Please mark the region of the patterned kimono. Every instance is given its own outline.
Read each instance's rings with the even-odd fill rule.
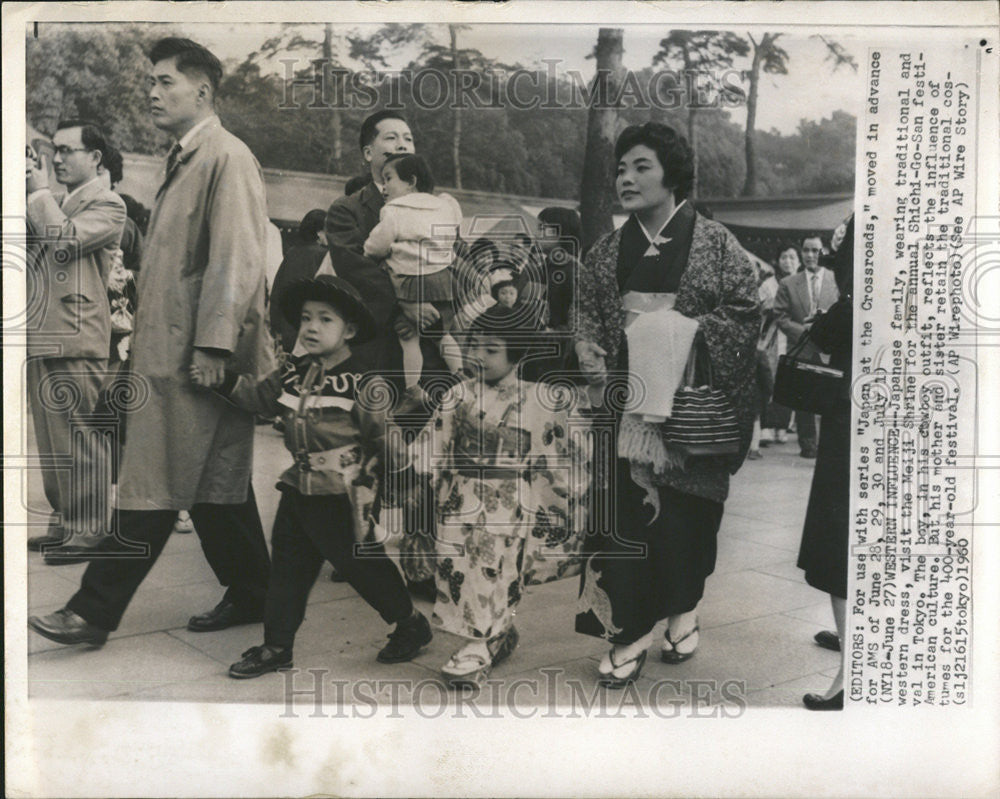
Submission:
[[[516,369],[493,387],[474,380],[457,384],[446,394],[437,413],[410,448],[415,471],[431,475],[438,508],[435,623],[447,631],[469,639],[493,638],[509,629],[524,587],[579,573],[585,495],[589,484],[589,424],[570,412],[576,395],[566,392],[557,400],[553,389],[517,378]]]

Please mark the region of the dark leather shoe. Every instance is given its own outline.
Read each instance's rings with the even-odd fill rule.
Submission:
[[[263,622],[263,611],[254,612],[243,609],[232,602],[224,599],[212,610],[191,617],[188,622],[187,629],[193,632],[206,632],[223,630],[233,626]]]
[[[63,542],[64,536],[49,534],[35,536],[27,538],[27,547],[29,551],[35,552],[39,552],[44,548],[57,546]]]
[[[293,668],[292,653],[292,648],[278,648],[264,645],[251,648],[242,653],[241,660],[231,665],[228,672],[230,677],[236,679],[247,679],[257,677],[267,673]]]
[[[803,703],[807,709],[816,711],[839,710],[843,710],[844,704],[844,692],[842,690],[830,698],[825,700],[821,695],[809,693],[803,696]]]
[[[821,647],[837,652],[841,652],[841,644],[839,635],[835,631],[826,630],[815,633],[814,641]]]
[[[389,642],[377,655],[377,661],[383,663],[396,663],[412,660],[424,646],[431,642],[433,636],[428,620],[422,613],[416,612],[413,616],[397,624],[396,628],[389,636]]]
[[[49,640],[68,645],[87,644],[96,647],[103,646],[109,634],[107,631],[89,623],[66,607],[44,617],[32,616],[28,618],[28,627]]]
[[[807,459],[815,459],[817,456],[817,450],[815,446],[811,447],[804,447],[801,449],[800,456]]]

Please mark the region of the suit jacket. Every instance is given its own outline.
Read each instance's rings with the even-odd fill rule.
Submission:
[[[230,353],[226,368],[237,373],[262,376],[274,370],[273,348],[264,317],[266,238],[267,220],[264,184],[260,166],[247,146],[213,119],[181,150],[175,170],[163,181],[152,211],[137,286],[139,299],[132,342],[132,367],[147,395],[131,415],[120,478],[119,507],[126,509],[185,509],[196,503],[238,503],[245,500],[253,461],[253,416],[232,406],[219,396],[191,384],[188,372],[195,346]]]
[[[57,357],[108,359],[111,338],[110,308],[106,288],[114,253],[119,247],[126,219],[125,204],[118,195],[94,181],[83,187],[62,208],[50,191],[37,194],[28,202],[27,217],[32,240],[32,257],[35,268],[28,272],[29,311],[40,314],[37,320],[29,319],[28,352],[32,355],[50,355]]]
[[[684,470],[670,469],[655,478],[658,483],[672,486],[680,491],[722,503],[728,495],[729,475],[739,468],[749,448],[758,397],[755,386],[755,345],[761,321],[755,269],[735,237],[722,225],[697,214],[687,265],[681,277],[676,296],[675,310],[699,322],[698,334],[706,345],[712,368],[713,386],[725,392],[733,403],[741,436],[741,453],[730,458],[694,458]],[[618,257],[622,234],[620,228],[598,240],[589,251],[577,276],[577,321],[576,340],[595,342],[607,352],[606,361],[610,373],[616,368],[624,339],[625,312],[617,280]]]
[[[779,329],[787,335],[789,348],[795,345],[807,329],[803,321],[810,315],[810,296],[807,281],[808,271],[803,270],[781,280],[774,302],[774,313]],[[829,269],[821,268],[823,276],[817,310],[824,312],[837,301],[839,294],[834,275]],[[821,351],[809,340],[800,354],[800,358],[818,360]]]

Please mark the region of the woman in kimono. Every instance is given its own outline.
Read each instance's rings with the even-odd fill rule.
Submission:
[[[418,474],[431,475],[438,504],[435,624],[466,641],[440,670],[451,686],[481,684],[492,668],[511,653],[519,641],[513,618],[525,584],[537,584],[578,572],[583,492],[588,488],[588,425],[571,413],[576,389],[537,385],[519,377],[518,368],[538,330],[526,314],[496,304],[481,315],[472,327],[469,359],[476,376],[451,388],[425,430],[410,447],[411,461]]]
[[[716,540],[731,475],[740,467],[749,447],[756,407],[755,352],[760,320],[756,271],[734,236],[719,224],[698,214],[686,198],[694,179],[693,152],[684,138],[666,125],[651,122],[624,130],[615,144],[617,196],[630,216],[621,228],[599,239],[588,253],[577,279],[579,305],[576,348],[580,366],[592,387],[603,388],[611,370],[628,373],[637,357],[656,364],[661,352],[627,352],[626,308],[641,308],[653,300],[677,316],[670,319],[690,331],[692,321],[697,323],[690,350],[703,353],[694,385],[703,385],[709,364],[712,386],[725,392],[735,409],[740,435],[739,451],[736,455],[687,457],[662,437],[662,429],[644,417],[638,424],[652,459],[638,459],[627,444],[621,415],[616,430],[616,454],[609,488],[614,492],[613,529],[596,529],[584,548],[588,558],[581,585],[577,631],[606,639],[613,645],[598,666],[603,686],[619,689],[639,677],[657,622],[667,619],[660,658],[668,663],[679,663],[693,656],[699,636],[697,608],[716,560]]]

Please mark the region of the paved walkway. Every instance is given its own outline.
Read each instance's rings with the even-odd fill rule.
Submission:
[[[243,626],[217,633],[195,634],[184,629],[188,616],[214,606],[222,592],[202,555],[196,535],[175,534],[133,601],[121,626],[102,649],[66,648],[29,632],[29,697],[170,700],[246,703],[285,703],[287,689],[312,687],[316,669],[329,715],[341,696],[358,703],[369,697],[425,706],[446,701],[436,671],[458,644],[454,637],[438,631],[430,647],[412,663],[393,666],[377,664],[374,657],[389,629],[346,585],[331,583],[325,568],[312,592],[306,620],[296,640],[295,671],[240,682],[227,677],[226,669],[245,649],[262,641],[260,625]],[[740,705],[797,707],[804,692],[826,689],[836,670],[838,655],[815,646],[812,634],[833,624],[828,597],[805,584],[795,562],[814,461],[800,459],[794,437],[787,444],[766,449],[762,460],[748,461],[734,479],[720,534],[717,566],[700,609],[701,645],[695,658],[678,666],[663,664],[653,650],[634,693],[617,694],[607,701],[640,703],[673,713],[682,703],[730,711]],[[494,682],[474,700],[477,704],[558,705],[589,703],[602,694],[593,687],[597,662],[606,645],[573,632],[577,581],[573,578],[530,589],[516,614],[522,645],[490,676]],[[29,613],[42,615],[60,608],[78,586],[84,566],[47,567],[37,554],[29,554]],[[287,457],[274,430],[258,426],[255,486],[265,528],[269,531],[279,496],[272,486]],[[292,701],[313,704],[316,696],[307,692]],[[430,603],[418,601],[418,606],[429,615]]]

